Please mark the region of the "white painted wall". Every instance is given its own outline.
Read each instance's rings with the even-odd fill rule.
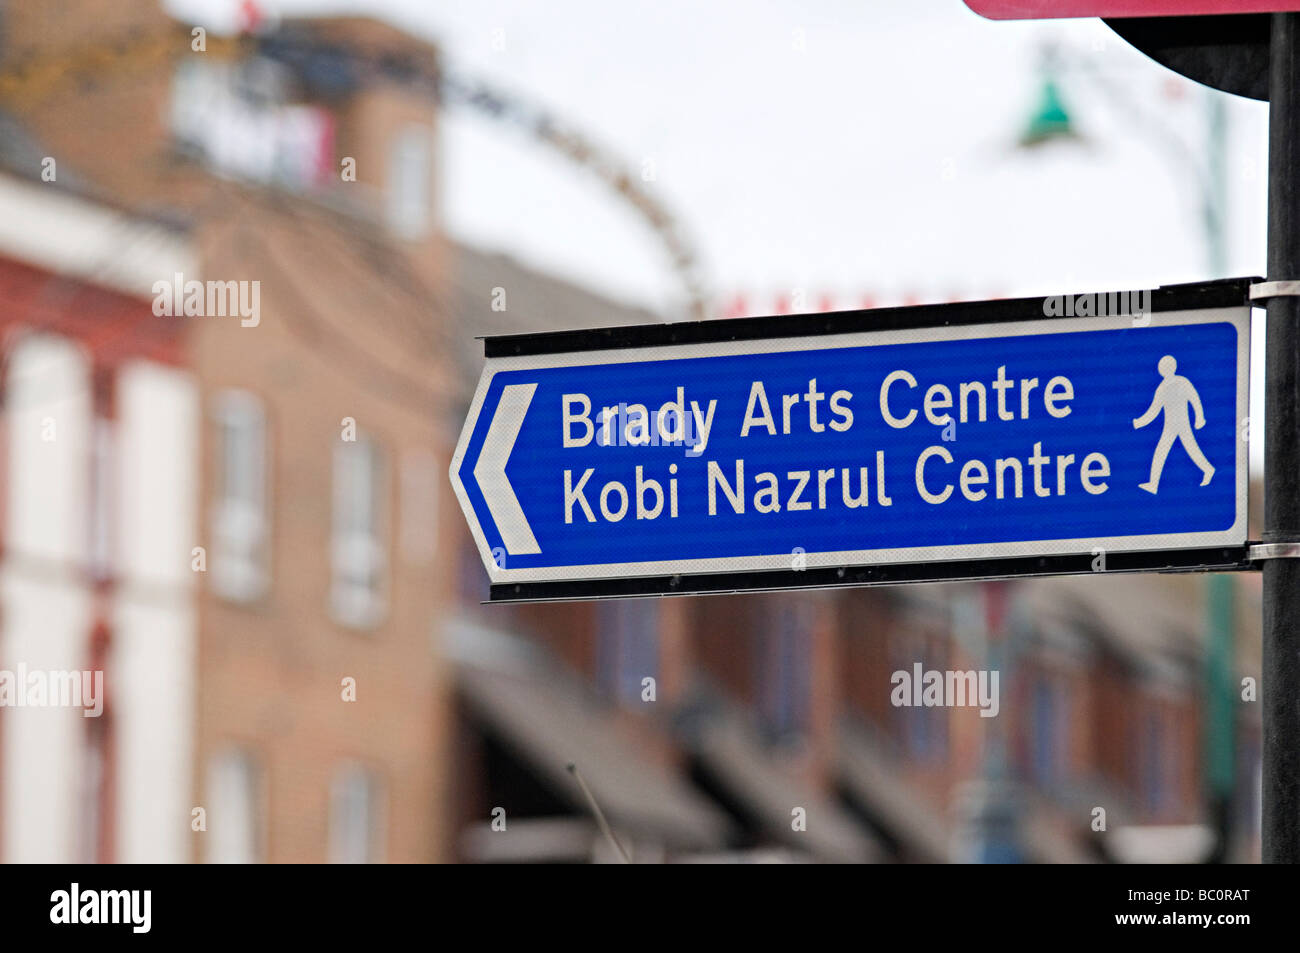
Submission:
[[[117,564],[122,574],[113,616],[113,650],[110,666],[117,732],[117,859],[122,862],[183,862],[190,859],[193,759],[196,706],[197,620],[191,597],[194,584],[190,550],[199,543],[196,527],[198,411],[197,387],[188,373],[141,361],[124,369],[118,379],[117,480]]]
[[[33,182],[0,174],[0,253],[47,269],[54,273],[70,275],[151,299],[153,282],[171,279],[176,271],[197,277],[197,261],[191,244],[174,230],[86,200],[50,184]]]
[[[117,477],[119,518],[115,562],[124,583],[129,587],[155,587],[187,596],[195,583],[190,554],[199,541],[197,537],[198,444],[199,404],[196,382],[188,372],[145,361],[137,361],[123,368],[118,379]]]
[[[32,333],[17,340],[10,356],[6,401],[9,448],[9,489],[6,513],[7,547],[22,557],[51,562],[68,571],[81,565],[86,555],[89,541],[87,525],[91,416],[90,363],[77,344],[62,337]]]
[[[121,581],[108,617],[113,639],[104,685],[115,707],[116,776],[116,852],[122,861],[180,861],[189,859],[197,642],[190,550],[200,543],[196,527],[198,412],[196,386],[186,373],[143,361],[124,368],[118,383],[118,421],[112,436],[111,566]],[[20,336],[7,356],[5,553],[0,568],[0,669],[81,669],[87,664],[94,603],[84,570],[90,551],[90,474],[93,425],[89,360],[76,343],[53,335]],[[197,253],[185,234],[92,202],[51,185],[0,174],[0,255],[139,296],[147,309],[154,282],[181,272],[197,277]],[[8,861],[76,861],[88,859],[86,720],[80,710],[0,708],[0,859]]]
[[[196,620],[192,609],[183,605],[157,606],[126,598],[117,603],[112,621],[114,638],[108,677],[113,694],[116,737],[116,860],[126,863],[180,863],[190,861],[191,809],[198,804],[193,795],[192,772],[195,722]]]
[[[65,863],[85,861],[82,786],[86,783],[85,755],[86,719],[78,708],[16,708],[0,710],[3,795],[2,835],[3,857],[5,863]],[[34,580],[7,564],[0,571],[0,597],[3,601],[4,624],[0,647],[0,667],[13,671],[21,660],[29,670],[70,670],[83,668],[87,654],[91,611],[89,591],[77,587]]]
[[[183,862],[190,858],[197,638],[190,550],[199,543],[196,526],[198,410],[196,385],[187,373],[143,361],[124,368],[118,382],[118,412],[113,451],[113,565],[120,579],[110,617],[113,645],[104,683],[114,705],[117,859],[126,862]],[[88,361],[73,342],[46,335],[22,337],[11,354],[7,401],[8,474],[6,554],[0,572],[0,667],[13,671],[21,661],[31,670],[81,670],[88,662],[93,597],[83,570],[89,547],[88,506],[92,414]],[[9,862],[69,862],[87,859],[85,719],[79,709],[0,709],[3,858]]]
[[[78,670],[86,663],[91,612],[91,596],[77,569],[86,553],[85,510],[91,409],[88,362],[77,346],[66,339],[43,335],[21,339],[12,350],[6,396],[8,460],[6,559],[0,569],[0,666],[13,672],[21,661],[30,670]],[[7,708],[0,711],[3,795],[3,851],[6,862],[67,862],[79,860],[86,721],[79,709]]]

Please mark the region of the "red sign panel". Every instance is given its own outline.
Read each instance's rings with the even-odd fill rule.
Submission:
[[[965,0],[968,7],[986,18],[1005,20],[1060,18],[1105,17],[1109,18],[1237,14],[1300,11],[1300,0]]]

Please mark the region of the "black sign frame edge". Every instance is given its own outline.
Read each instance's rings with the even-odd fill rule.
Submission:
[[[570,601],[626,597],[701,595],[1077,575],[1146,572],[1230,572],[1258,570],[1243,546],[1106,553],[1107,570],[1094,572],[1092,553],[761,571],[681,574],[623,578],[490,584],[488,603]],[[1058,298],[1133,293],[1132,288],[1124,292],[1100,292],[832,312],[647,325],[485,337],[485,357],[494,358],[658,346],[907,329],[1070,319],[1045,313],[1045,302]],[[1250,286],[1264,279],[1256,276],[1162,286],[1152,290],[1152,313],[1251,305]]]
[[[815,313],[668,323],[484,337],[485,358],[498,358],[646,347],[709,343],[864,332],[1011,323],[1021,321],[1052,321],[1070,318],[1045,314],[1045,303],[1056,299],[1133,294],[1136,289],[1113,292],[1084,292],[1075,294]],[[1153,313],[1249,305],[1249,286],[1264,280],[1259,277],[1240,277],[1212,281],[1163,286],[1151,290]]]
[[[1105,575],[1142,572],[1180,573],[1257,571],[1260,566],[1249,559],[1249,543],[1238,546],[1105,553],[1105,571],[1093,570],[1096,557],[1091,553],[833,567],[785,570],[668,575],[626,578],[491,584],[488,603],[570,601],[628,597],[737,594],[749,592],[839,588],[1076,575]]]

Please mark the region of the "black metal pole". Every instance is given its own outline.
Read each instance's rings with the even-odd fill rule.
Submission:
[[[1263,569],[1263,721],[1262,860],[1267,863],[1294,863],[1300,861],[1300,566],[1300,559],[1271,559]],[[1267,303],[1265,494],[1264,541],[1271,542],[1300,541],[1300,323],[1300,297],[1276,297]],[[1274,281],[1300,279],[1300,116],[1300,13],[1273,15],[1270,66],[1270,110],[1268,275]]]

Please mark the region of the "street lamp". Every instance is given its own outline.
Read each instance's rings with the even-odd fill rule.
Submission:
[[[1054,141],[1067,140],[1076,140],[1080,138],[1065,107],[1055,78],[1049,74],[1043,79],[1038,106],[1026,125],[1018,140],[1018,146],[1027,149],[1038,147]]]

